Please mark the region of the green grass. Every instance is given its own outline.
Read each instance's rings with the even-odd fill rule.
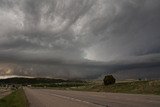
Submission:
[[[105,92],[121,93],[125,93],[140,94],[151,94],[160,95],[160,81],[135,81],[131,82],[128,82],[118,83],[111,85],[105,86],[101,84],[96,84],[94,83],[83,86],[76,88],[77,87],[73,88],[69,88],[72,90],[87,91]]]
[[[24,92],[23,89],[19,89],[13,92],[9,95],[1,99],[0,100],[0,107],[28,107],[28,105],[26,97]]]

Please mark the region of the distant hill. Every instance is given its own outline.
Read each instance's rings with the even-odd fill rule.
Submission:
[[[47,84],[55,83],[70,82],[83,82],[85,81],[75,80],[67,80],[59,79],[45,78],[23,78],[16,77],[12,78],[0,79],[0,84],[20,84],[24,85],[31,84],[40,84],[49,83]]]

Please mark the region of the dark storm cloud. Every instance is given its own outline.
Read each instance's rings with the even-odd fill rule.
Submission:
[[[5,39],[1,41],[1,48],[7,49],[11,49],[16,48],[14,50],[20,51],[24,52],[26,48],[30,51],[34,51],[29,53],[31,53],[31,54],[35,52],[39,54],[43,53],[43,52],[47,54],[53,54],[52,57],[69,57],[69,59],[81,59],[83,54],[83,50],[81,49],[83,44],[78,42],[73,39],[76,37],[74,37],[72,29],[70,28],[76,21],[77,20],[90,9],[94,2],[93,1],[85,0],[80,2],[69,0],[71,1],[66,1],[60,0],[56,1],[50,0],[45,1],[35,0],[23,0],[21,1],[12,3],[11,1],[5,2],[7,1],[0,1],[6,6],[1,6],[3,17],[2,15],[2,19],[6,21],[6,23],[2,21],[2,32],[3,30],[1,39]],[[41,48],[41,49],[40,53],[39,51],[36,47]],[[7,23],[8,20],[12,22],[14,23]],[[11,14],[6,14],[8,12]],[[9,15],[9,17],[7,17],[7,15]],[[19,4],[21,5],[16,5]]]
[[[122,10],[110,20],[106,22],[106,24],[103,23],[103,25],[100,30],[96,25],[98,25],[96,22],[95,26],[99,29],[97,30],[94,29],[95,32],[104,36],[101,40],[103,42],[101,42],[90,49],[90,51],[97,54],[93,55],[97,58],[94,59],[100,59],[106,61],[106,60],[110,60],[122,58],[122,59],[131,56],[143,55],[155,53],[159,53],[160,48],[159,39],[160,41],[159,30],[160,24],[159,17],[160,19],[159,9],[160,11],[159,5],[159,1],[154,0],[152,1],[146,0],[144,1],[138,1],[140,2],[133,1],[132,0],[133,4],[131,3],[125,2],[125,5],[122,3],[123,4],[120,9]]]
[[[56,74],[58,76],[62,75],[66,77],[65,73],[69,73],[66,75],[73,75],[70,77],[75,77],[91,76],[95,77],[107,72],[117,72],[118,70],[122,70],[138,68],[144,68],[156,66],[159,66],[160,58],[160,30],[159,32],[160,24],[160,16],[159,12],[160,8],[160,0],[0,0],[0,58],[1,62],[12,63],[9,68],[16,69],[18,65],[19,70],[15,70],[13,74],[17,72],[22,72],[16,74],[21,75],[28,73],[37,75],[46,74],[46,76],[50,74]],[[30,68],[34,68],[34,70],[27,70]],[[52,64],[56,67],[51,67]],[[31,66],[35,64],[35,67]],[[103,61],[103,63],[98,61]],[[93,71],[92,73],[88,71]],[[25,70],[21,69],[25,68]]]
[[[94,79],[98,77],[102,77],[107,74],[111,74],[115,75],[117,79],[123,79],[130,78],[128,79],[135,78],[133,79],[142,78],[146,78],[151,79],[160,77],[159,76],[159,72],[158,72],[160,64],[160,60],[156,61],[156,60],[159,56],[154,55],[157,57],[151,57],[147,56],[147,58],[140,57],[132,62],[128,61],[122,61],[111,63],[97,62],[91,61],[93,62],[88,61],[84,62],[67,61],[56,59],[49,60],[51,59],[45,60],[39,60],[39,59],[28,61],[30,60],[19,58],[21,59],[16,59],[16,63],[14,58],[13,60],[11,57],[9,61],[8,61],[1,59],[0,60],[4,63],[0,63],[0,67],[1,75],[6,75],[9,70],[11,70],[10,75],[18,75],[29,76],[48,77],[62,78],[73,79]],[[138,61],[141,60],[143,61]]]

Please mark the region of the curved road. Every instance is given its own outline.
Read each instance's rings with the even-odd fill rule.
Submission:
[[[150,95],[142,95],[128,94],[112,93],[94,92],[90,92],[72,91],[55,90],[47,89],[35,89],[25,88],[25,92],[29,102],[30,106],[31,107],[160,107],[160,96]]]

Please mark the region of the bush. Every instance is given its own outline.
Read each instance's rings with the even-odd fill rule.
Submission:
[[[112,75],[108,75],[106,76],[105,77],[103,80],[105,86],[106,85],[114,84],[116,80]]]

